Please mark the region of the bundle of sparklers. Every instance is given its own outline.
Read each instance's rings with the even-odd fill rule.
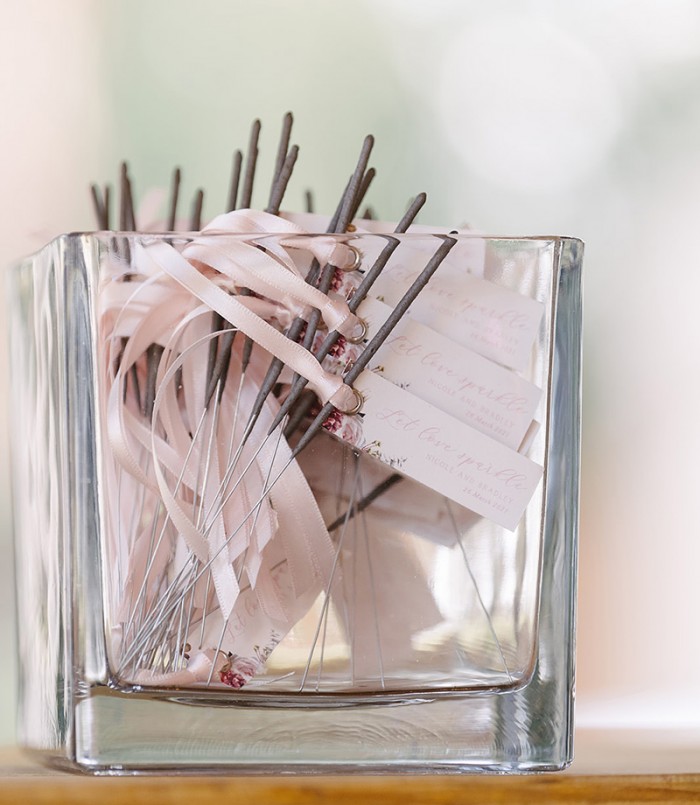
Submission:
[[[235,154],[228,209],[201,229],[203,192],[197,191],[187,234],[177,231],[181,170],[174,172],[166,221],[138,229],[128,169],[122,166],[117,231],[105,237],[98,310],[102,376],[101,414],[105,424],[103,501],[110,651],[115,684],[131,686],[309,690],[344,690],[373,686],[384,688],[392,667],[404,667],[414,633],[440,622],[428,580],[412,597],[411,636],[402,635],[388,601],[400,606],[397,585],[417,575],[417,561],[396,541],[368,537],[367,518],[383,496],[404,477],[356,448],[366,401],[355,383],[456,243],[448,234],[431,237],[432,248],[383,323],[372,333],[357,311],[402,243],[402,238],[426,200],[418,194],[392,232],[358,237],[358,215],[376,171],[368,166],[373,139],[366,137],[358,161],[324,235],[309,235],[300,223],[305,218],[279,212],[300,149],[290,143],[292,116],[284,119],[266,210],[250,210],[258,154],[259,122],[253,124],[247,155]],[[111,230],[111,192],[91,188],[99,229]],[[470,514],[446,503],[451,523]],[[379,565],[392,571],[377,578]]]

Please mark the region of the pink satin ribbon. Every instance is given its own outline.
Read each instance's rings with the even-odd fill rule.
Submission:
[[[301,228],[268,214],[246,211],[219,217],[181,253],[164,240],[132,247],[132,282],[105,281],[100,288],[100,330],[104,343],[106,395],[103,402],[109,453],[115,462],[106,475],[123,494],[108,500],[107,520],[119,559],[115,614],[125,624],[134,606],[158,607],[159,585],[149,579],[173,565],[172,573],[187,567],[190,555],[212,570],[214,605],[203,577],[194,587],[194,615],[216,608],[225,633],[223,649],[236,653],[236,646],[246,645],[246,621],[266,635],[266,651],[271,650],[330,583],[334,549],[313,495],[279,428],[268,439],[268,430],[280,406],[275,397],[269,397],[233,471],[228,470],[245,431],[247,420],[272,354],[308,380],[321,399],[347,412],[356,403],[353,392],[338,376],[325,371],[311,354],[278,331],[301,312],[317,306],[327,326],[351,334],[358,322],[342,300],[327,297],[305,283],[286,249],[305,249],[321,262],[349,268],[356,260],[353,250],[332,238],[307,238]],[[245,377],[241,379],[241,338],[237,339],[221,401],[206,401],[208,343],[222,334],[210,332],[212,309],[257,345]],[[142,389],[146,382],[143,356],[152,343],[163,346],[152,417],[149,423],[137,409],[130,379],[136,369]],[[189,668],[148,677],[151,684],[187,684],[209,675],[215,644],[193,653]],[[244,226],[250,231],[282,230],[285,237],[270,238],[265,252],[239,239],[210,236],[214,230],[231,232]],[[137,626],[115,630],[115,645],[126,651]],[[263,298],[232,296],[228,291],[241,287],[264,290]],[[136,499],[144,501],[144,512],[135,526],[132,512]],[[241,586],[245,581],[251,589],[241,610]],[[287,593],[272,579],[283,571]],[[183,388],[179,396],[174,381],[181,372]],[[218,432],[210,437],[216,405]]]

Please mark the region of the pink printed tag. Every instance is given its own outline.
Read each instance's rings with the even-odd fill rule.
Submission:
[[[541,390],[515,373],[456,343],[405,315],[370,363],[368,368],[475,429],[512,448],[517,449],[531,424],[541,396]],[[392,312],[389,306],[375,299],[367,299],[359,306],[358,313],[368,326],[368,338],[372,337]]]
[[[522,370],[527,366],[545,308],[540,302],[465,272],[442,271],[442,265],[410,308],[412,318],[460,344],[507,367]],[[419,273],[419,268],[397,260],[382,272],[373,287],[373,295],[392,306],[396,304]]]
[[[510,530],[516,528],[542,477],[542,468],[517,452],[492,439],[370,371],[363,371],[353,385],[365,397],[361,413],[353,417],[336,412],[325,426],[330,432],[444,496]]]

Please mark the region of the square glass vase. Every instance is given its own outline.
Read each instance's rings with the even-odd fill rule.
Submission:
[[[572,238],[454,235],[455,246],[405,315],[456,347],[400,367],[388,380],[403,394],[427,394],[463,423],[500,444],[509,432],[514,393],[504,398],[468,369],[463,356],[508,382],[535,389],[526,436],[510,447],[541,469],[541,476],[513,529],[441,492],[440,478],[412,477],[402,462],[346,438],[329,417],[298,456],[288,417],[271,435],[265,430],[295,379],[284,366],[265,400],[260,428],[251,411],[273,357],[160,269],[150,254],[188,254],[200,235],[66,234],[11,268],[9,286],[12,395],[10,404],[19,637],[19,741],[51,765],[98,774],[155,773],[514,773],[563,769],[572,759],[580,420],[582,243]],[[359,281],[388,247],[387,263],[368,296],[391,306],[445,238],[444,234],[333,236],[360,254]],[[224,253],[271,256],[303,277],[315,253],[310,238],[291,247],[282,235],[222,235],[208,237],[208,246]],[[207,264],[200,251],[190,265],[211,283],[250,306],[268,304]],[[323,566],[307,528],[319,511],[330,561]],[[539,311],[530,342],[520,334],[522,306]],[[309,389],[300,421],[302,433],[319,408]],[[267,322],[284,334],[291,325],[268,305]],[[330,372],[347,370],[338,349],[324,363]],[[518,365],[507,357],[510,342],[526,350]],[[300,493],[281,492],[292,472]],[[390,352],[383,360],[367,369],[388,372]],[[340,276],[333,290],[350,298]],[[227,600],[226,579],[236,594]]]

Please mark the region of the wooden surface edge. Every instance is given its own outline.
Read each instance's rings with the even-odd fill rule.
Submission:
[[[41,766],[34,758],[14,747],[0,748],[0,805],[31,803],[90,805],[141,805],[186,805],[318,805],[325,802],[335,805],[374,805],[378,803],[409,805],[446,805],[450,803],[619,803],[700,803],[700,730],[578,730],[574,765],[565,772],[530,775],[487,775],[365,776],[361,775],[333,776],[146,776],[96,777],[63,772]]]
[[[526,776],[397,777],[247,778],[177,778],[173,777],[125,778],[90,778],[65,775],[51,778],[18,778],[3,781],[0,791],[0,803],[10,805],[28,801],[41,804],[73,803],[77,805],[105,805],[153,803],[168,805],[221,805],[225,803],[269,803],[273,805],[316,805],[327,802],[336,805],[388,803],[439,805],[450,803],[604,803],[659,802],[685,803],[700,801],[700,775],[600,776],[591,777],[560,774]]]

